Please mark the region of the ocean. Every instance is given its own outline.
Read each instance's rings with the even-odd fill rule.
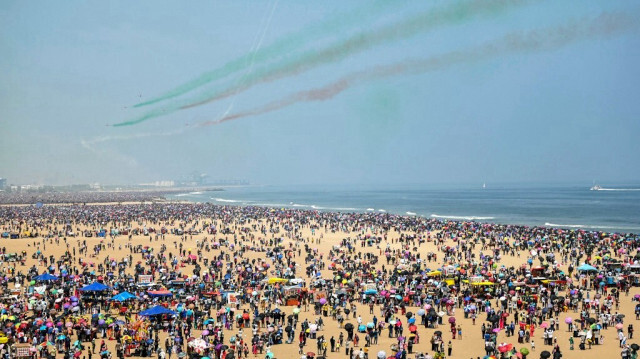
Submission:
[[[476,188],[459,186],[406,186],[386,187],[336,186],[251,186],[227,187],[222,191],[185,193],[169,196],[170,199],[212,203],[222,205],[242,205],[294,208],[323,211],[360,212],[384,212],[402,215],[456,220],[537,226],[547,226],[571,229],[600,230],[607,232],[640,233],[640,185],[610,187],[604,186],[603,190],[593,191],[584,186],[489,186],[483,189],[481,185]]]

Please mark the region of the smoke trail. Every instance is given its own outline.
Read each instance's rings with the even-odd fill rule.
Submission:
[[[168,114],[178,110],[191,108],[222,99],[239,92],[244,91],[261,83],[269,82],[299,73],[324,64],[341,60],[351,55],[385,43],[413,36],[421,32],[443,25],[458,23],[476,17],[484,15],[495,15],[513,6],[525,3],[533,0],[472,0],[425,12],[393,24],[384,26],[379,29],[360,33],[320,51],[313,49],[309,50],[301,56],[292,60],[280,62],[273,66],[264,69],[253,74],[242,85],[215,91],[204,96],[186,105],[174,106],[162,112],[152,111],[135,119],[114,124],[115,127],[135,125],[156,117]]]
[[[421,73],[432,71],[463,63],[471,63],[502,55],[507,55],[513,53],[552,50],[574,42],[600,36],[604,36],[624,31],[638,25],[638,21],[628,15],[604,13],[595,19],[578,21],[564,26],[522,33],[510,34],[498,41],[468,50],[457,51],[425,59],[421,59],[385,66],[379,66],[367,71],[362,71],[351,74],[323,87],[298,92],[278,101],[272,102],[258,108],[230,115],[218,120],[202,122],[198,126],[209,126],[246,117],[253,116],[275,111],[302,102],[324,101],[332,98],[349,88],[365,82],[402,74]]]
[[[273,15],[278,4],[278,0],[275,0],[265,26],[263,30],[261,35],[258,33],[256,37],[257,43],[250,49],[253,54],[249,66],[243,74],[240,80],[241,84],[245,79],[248,74],[252,73],[255,60],[257,52],[260,50],[263,41],[268,30],[270,26]],[[222,118],[228,115],[233,108],[237,97],[237,93],[235,93],[232,100],[227,107],[227,109],[218,117]]]
[[[396,7],[397,3],[385,0],[374,1],[373,6],[368,3],[365,7],[358,8],[353,11],[335,16],[327,21],[313,25],[307,29],[289,36],[284,37],[276,41],[256,54],[249,53],[226,63],[222,66],[204,74],[172,90],[150,100],[136,104],[132,107],[143,107],[183,95],[211,82],[219,80],[248,67],[252,61],[266,62],[301,49],[318,38],[325,37],[327,33],[339,33],[346,30],[355,24],[371,17],[378,17],[392,7]]]
[[[378,45],[414,36],[421,32],[440,26],[464,21],[483,14],[494,14],[507,9],[509,5],[515,5],[525,2],[525,0],[475,0],[467,3],[460,3],[434,11],[429,11],[399,22],[385,26],[379,29],[355,35],[342,42],[319,51],[311,50],[299,58],[284,62],[273,68],[269,68],[257,73],[243,86],[239,88],[232,88],[216,92],[199,101],[180,107],[184,109],[195,107],[227,97],[233,93],[246,90],[258,84],[277,80],[287,76],[295,75],[320,65],[341,60],[351,55],[371,48]]]

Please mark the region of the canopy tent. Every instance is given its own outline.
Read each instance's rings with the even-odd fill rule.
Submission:
[[[110,289],[111,288],[99,282],[95,282],[91,284],[84,287],[79,290],[84,291],[90,292],[93,291],[97,292],[98,291],[105,291]]]
[[[134,299],[137,298],[136,296],[130,293],[125,291],[125,292],[120,293],[112,297],[112,298],[109,300],[122,302],[130,299]]]
[[[594,267],[588,264],[583,264],[576,269],[579,271],[597,271],[597,268]]]
[[[39,275],[34,278],[34,280],[39,281],[54,281],[60,279],[56,276],[52,275],[48,273],[44,273],[40,275]]]
[[[288,279],[273,277],[271,278],[269,278],[267,282],[269,284],[283,283],[287,283],[288,281]]]
[[[144,316],[155,316],[167,314],[174,315],[177,313],[164,307],[160,305],[158,305],[143,311],[139,313],[139,315]]]
[[[168,290],[164,289],[166,290],[149,291],[147,292],[150,297],[168,297],[173,296],[173,293]]]

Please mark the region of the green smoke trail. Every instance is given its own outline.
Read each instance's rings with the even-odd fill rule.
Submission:
[[[210,94],[203,99],[181,107],[181,109],[191,108],[222,99],[231,95],[248,89],[258,84],[272,81],[299,73],[324,64],[341,60],[351,55],[368,49],[378,45],[410,37],[439,26],[452,24],[468,20],[474,16],[485,15],[495,15],[507,9],[509,5],[515,5],[524,2],[523,0],[476,0],[471,2],[461,3],[435,11],[429,11],[373,31],[361,33],[351,37],[345,41],[319,51],[311,50],[299,58],[278,64],[274,67],[257,71],[246,79],[245,83],[238,86]]]
[[[577,41],[619,33],[638,26],[640,21],[627,14],[615,13],[604,13],[594,19],[585,19],[556,27],[524,33],[517,33],[509,34],[501,39],[484,45],[431,57],[426,59],[419,59],[395,64],[376,67],[372,69],[353,73],[345,76],[325,86],[297,92],[280,100],[274,101],[257,108],[228,115],[218,120],[202,122],[199,127],[215,125],[225,122],[276,111],[298,103],[323,101],[333,98],[349,88],[365,82],[398,75],[409,74],[417,74],[441,69],[465,63],[472,63],[504,55],[557,49]]]
[[[143,107],[183,95],[211,82],[219,80],[250,66],[251,62],[265,62],[280,57],[284,54],[289,54],[302,48],[317,39],[324,37],[328,33],[339,33],[352,27],[356,24],[371,17],[376,17],[398,4],[392,1],[379,0],[353,11],[333,17],[327,21],[313,25],[304,31],[281,38],[270,45],[255,53],[249,53],[226,63],[222,66],[204,74],[172,90],[150,100],[136,104],[132,107]]]
[[[435,10],[431,10],[386,26],[352,36],[346,40],[320,50],[310,49],[299,57],[288,61],[283,61],[257,71],[246,77],[244,82],[239,85],[218,90],[204,95],[185,105],[174,105],[159,114],[148,113],[139,118],[115,124],[114,126],[129,126],[141,123],[153,118],[180,110],[194,107],[219,100],[229,96],[246,90],[261,83],[270,82],[288,76],[294,75],[321,65],[341,60],[351,55],[385,43],[410,37],[443,25],[456,24],[476,17],[497,15],[514,6],[530,2],[530,0],[471,0],[442,7]]]

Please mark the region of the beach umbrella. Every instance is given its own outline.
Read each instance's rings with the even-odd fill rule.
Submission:
[[[412,312],[408,312],[404,315],[408,318],[410,318],[414,315],[413,314]]]
[[[573,319],[571,317],[567,317],[566,319],[565,317],[565,323],[568,324],[569,324],[573,322]]]
[[[346,325],[345,323],[344,329],[347,331],[352,331],[354,328],[353,324],[349,323],[347,323]]]
[[[540,353],[540,357],[543,359],[549,358],[551,355],[551,353],[550,352],[545,350]]]
[[[434,335],[441,336],[442,334],[442,332],[438,330],[439,331],[434,331]]]
[[[633,351],[638,351],[640,349],[640,345],[639,345],[635,343],[634,343],[630,345],[631,349],[635,350]]]
[[[624,326],[622,323],[619,323],[615,325],[615,328],[619,330],[622,330]]]
[[[543,322],[540,326],[541,328],[545,329],[549,327],[549,324],[547,322]]]
[[[386,352],[384,351],[379,351],[377,354],[377,358],[380,359],[385,359],[386,357]]]
[[[368,327],[366,328],[374,328],[375,324],[372,322],[368,322],[366,326]]]
[[[423,309],[419,309],[417,312],[418,317],[419,316],[422,316],[426,314],[426,311]]]
[[[530,353],[528,348],[522,347],[524,348],[521,348],[519,352],[524,356],[528,355]]]
[[[456,318],[454,317],[449,317],[448,322],[452,324],[456,322]]]
[[[409,330],[411,333],[415,333],[417,330],[417,326],[415,325],[411,325],[409,326]]]

